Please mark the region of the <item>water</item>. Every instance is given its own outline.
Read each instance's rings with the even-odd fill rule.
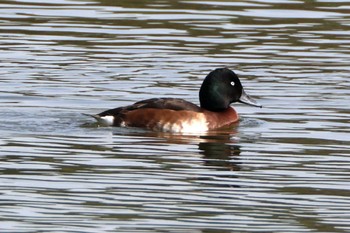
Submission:
[[[19,1],[0,1],[0,136],[0,200],[1,232],[350,232],[350,138],[349,133],[350,113],[348,97],[350,93],[349,69],[350,53],[350,1],[279,1],[263,0],[234,2],[218,1],[106,1],[48,1],[23,0]],[[239,125],[227,131],[217,131],[201,135],[178,135],[157,133],[143,130],[97,127],[92,120],[80,113],[91,114],[151,97],[177,97],[198,103],[198,90],[203,79],[210,70],[225,66],[230,67],[238,73],[248,93],[256,97],[265,108],[260,109],[238,104],[234,106],[243,118]]]

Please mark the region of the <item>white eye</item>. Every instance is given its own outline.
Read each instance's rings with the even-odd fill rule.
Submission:
[[[233,86],[235,86],[235,82],[232,81],[230,84]]]

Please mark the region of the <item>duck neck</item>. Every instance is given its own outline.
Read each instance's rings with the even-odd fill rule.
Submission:
[[[207,110],[215,112],[219,112],[227,110],[229,108],[230,102],[221,96],[217,94],[207,93],[200,91],[200,107]]]

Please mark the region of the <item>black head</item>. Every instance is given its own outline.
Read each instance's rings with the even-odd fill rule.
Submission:
[[[218,68],[208,74],[204,81],[200,89],[199,96],[200,100],[200,104],[202,108],[212,111],[222,111],[227,109],[231,103],[236,102],[240,102],[255,106],[261,107],[244,92],[242,85],[237,75],[231,70],[227,68]]]

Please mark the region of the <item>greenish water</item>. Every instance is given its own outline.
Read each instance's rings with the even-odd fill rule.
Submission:
[[[23,0],[19,1],[0,1],[0,206],[0,232],[253,232],[350,232],[350,200],[350,109],[349,105],[350,85],[349,73],[350,69],[350,1],[275,1],[267,0],[245,1],[65,1],[46,1]],[[173,135],[137,130],[94,126],[91,119],[80,113],[91,114],[151,97],[177,97],[198,103],[198,91],[203,79],[210,70],[224,66],[234,69],[241,79],[247,92],[256,97],[265,108],[260,109],[238,104],[234,106],[243,118],[239,125],[231,130],[213,132],[206,135]]]

